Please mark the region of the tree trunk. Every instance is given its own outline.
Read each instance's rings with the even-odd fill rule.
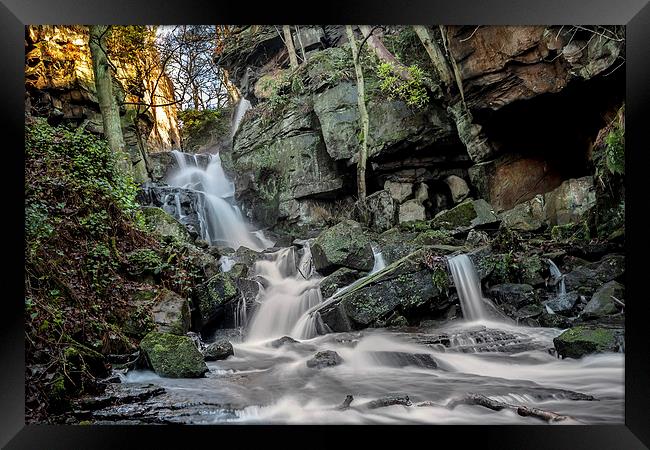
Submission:
[[[358,52],[353,31],[351,25],[346,25],[347,36],[351,47],[355,70],[357,83],[357,88],[358,106],[361,123],[361,145],[358,156],[357,169],[358,196],[361,203],[365,205],[366,191],[366,178],[367,142],[369,127],[369,120],[365,102],[365,93],[363,73],[358,57]]]
[[[292,37],[291,30],[289,25],[283,25],[283,32],[286,46],[288,51],[290,62],[290,66],[292,70],[298,69],[298,63],[297,56],[295,48]]]
[[[104,45],[106,36],[109,31],[108,26],[102,25],[89,25],[90,36],[89,44],[92,60],[96,91],[103,122],[103,130],[110,149],[118,158],[118,167],[127,173],[131,173],[131,163],[127,153],[122,130],[118,105],[113,90],[113,79],[111,75],[110,68]]]
[[[427,52],[438,74],[441,81],[449,88],[453,82],[452,77],[451,70],[448,65],[445,57],[435,40],[431,36],[428,30],[425,26],[417,25],[412,27],[413,28]]]
[[[298,41],[300,45],[301,54],[303,62],[306,62],[306,55],[303,43],[301,37],[301,35],[300,30],[298,26],[296,26],[296,33]]]
[[[464,106],[465,110],[469,112],[467,106],[465,102],[463,85],[462,84],[462,78],[457,64],[455,60],[450,53],[450,58],[455,80],[461,96],[463,106]],[[444,43],[448,42],[447,36],[446,29],[444,25],[439,25],[443,42]]]

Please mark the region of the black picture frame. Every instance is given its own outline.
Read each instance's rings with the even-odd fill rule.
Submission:
[[[650,95],[650,8],[647,0],[556,0],[531,2],[522,0],[391,1],[375,2],[368,0],[354,2],[286,3],[269,2],[254,6],[240,2],[212,2],[205,0],[164,1],[94,0],[3,0],[0,9],[2,115],[1,122],[5,139],[3,172],[5,184],[4,244],[5,280],[1,307],[3,323],[0,329],[0,404],[4,413],[0,425],[0,444],[9,449],[36,448],[141,448],[198,447],[197,439],[205,440],[202,445],[233,445],[252,446],[251,437],[257,437],[264,445],[326,447],[352,444],[367,446],[391,437],[408,446],[431,446],[469,444],[482,448],[551,449],[640,449],[650,447],[650,345],[645,326],[649,299],[644,297],[645,252],[648,247],[648,233],[643,224],[647,205],[645,190],[648,149],[646,133]],[[21,274],[24,269],[23,227],[24,205],[19,189],[24,183],[24,32],[27,24],[84,24],[89,23],[137,24],[216,23],[238,24],[303,23],[487,24],[589,24],[626,25],[626,147],[626,204],[626,298],[625,426],[445,426],[355,427],[187,426],[144,427],[126,426],[70,426],[24,425],[24,321]],[[335,436],[343,431],[347,436]]]

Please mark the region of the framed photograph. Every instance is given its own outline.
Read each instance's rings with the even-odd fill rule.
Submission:
[[[195,0],[173,3],[9,1],[2,5],[4,122],[15,142],[8,146],[7,185],[23,186],[22,197],[6,190],[16,209],[7,213],[6,241],[13,244],[6,285],[16,287],[5,303],[2,402],[5,412],[0,442],[8,448],[150,448],[186,445],[198,438],[212,443],[261,441],[300,444],[378,441],[406,430],[405,440],[440,440],[498,448],[648,448],[649,352],[645,332],[645,157],[650,8],[644,0],[521,4],[515,1],[332,5],[224,5]]]

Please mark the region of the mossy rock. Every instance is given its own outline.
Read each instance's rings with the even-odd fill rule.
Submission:
[[[472,228],[477,226],[489,224],[498,222],[498,219],[491,207],[485,200],[481,199],[477,200],[467,199],[458,205],[448,210],[443,211],[437,214],[431,222],[431,228],[441,228],[451,230]]]
[[[191,237],[187,229],[171,215],[162,209],[157,207],[143,206],[142,211],[147,227],[153,231],[164,237],[171,237],[181,242],[191,242]]]
[[[189,331],[191,323],[190,308],[188,300],[167,289],[163,289],[160,293],[158,301],[152,310],[153,318],[157,331],[162,332],[170,333],[178,335],[184,335]]]
[[[615,333],[609,329],[584,326],[578,326],[564,332],[553,340],[555,348],[559,356],[566,358],[580,358],[591,353],[614,352],[618,350]]]
[[[330,273],[340,267],[346,267],[357,270],[369,271],[373,268],[374,260],[370,236],[359,223],[351,220],[345,220],[321,233],[315,241],[312,247],[312,252],[315,269],[322,273]]]
[[[590,238],[590,231],[586,222],[582,222],[578,223],[570,223],[554,226],[551,230],[551,237],[555,240],[560,242],[571,241],[588,241]]]
[[[229,273],[219,273],[211,278],[206,282],[200,285],[196,288],[201,325],[204,326],[214,321],[224,306],[229,302],[237,298],[239,294],[239,289]]]
[[[208,370],[203,356],[196,346],[191,338],[187,336],[180,336],[168,333],[151,332],[144,337],[140,344],[142,350],[150,367],[159,375],[163,377],[174,378],[196,378],[203,377]]]

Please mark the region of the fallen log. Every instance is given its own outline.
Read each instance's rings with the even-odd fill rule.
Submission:
[[[447,405],[447,408],[452,409],[459,405],[478,405],[496,411],[500,411],[504,409],[510,409],[516,411],[520,416],[529,417],[534,417],[549,422],[554,422],[563,421],[572,418],[569,416],[561,415],[556,413],[522,405],[514,405],[507,403],[494,400],[486,396],[479,394],[469,394],[464,397],[450,401]]]

